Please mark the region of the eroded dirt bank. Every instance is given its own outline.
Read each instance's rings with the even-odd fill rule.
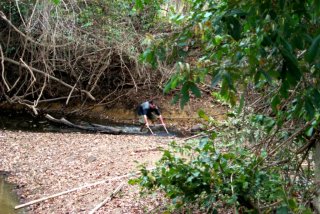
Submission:
[[[17,132],[1,130],[0,145],[0,169],[12,172],[7,181],[17,184],[17,192],[21,197],[22,203],[40,198],[87,184],[127,174],[136,171],[139,164],[145,163],[149,166],[153,166],[155,161],[161,157],[161,151],[156,147],[165,147],[173,140],[178,140],[170,137],[115,135],[68,133],[45,133]],[[27,208],[28,213],[87,213],[106,198],[122,182],[128,179],[119,179],[54,198],[43,202],[32,205]],[[163,203],[157,196],[139,197],[139,187],[126,184],[115,198],[100,209],[97,213],[150,213],[160,209]]]

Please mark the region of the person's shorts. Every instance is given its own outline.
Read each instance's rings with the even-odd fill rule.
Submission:
[[[139,115],[139,122],[141,125],[145,124],[144,115]]]
[[[147,118],[152,121],[153,124],[156,120],[157,120],[158,116],[154,114],[149,114],[151,115],[147,115]],[[144,115],[139,115],[139,123],[141,124],[145,124]]]

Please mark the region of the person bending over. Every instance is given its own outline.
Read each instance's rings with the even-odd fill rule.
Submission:
[[[152,101],[148,101],[141,103],[138,109],[138,115],[140,116],[140,120],[138,121],[143,124],[140,130],[141,132],[144,127],[147,127],[151,132],[153,134],[150,128],[149,121],[150,119],[153,123],[156,118],[155,114],[156,115],[157,115],[166,131],[168,134],[165,124],[163,120],[163,118],[157,105],[151,100]]]

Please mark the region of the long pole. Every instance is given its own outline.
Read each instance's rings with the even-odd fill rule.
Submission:
[[[111,196],[109,196],[90,211],[89,214],[93,214],[97,211],[108,202],[111,201],[114,196],[120,191],[123,186],[124,186],[125,182],[122,182],[110,195]]]
[[[168,135],[169,133],[164,123],[163,126],[165,130],[167,133]]]
[[[70,193],[76,191],[86,188],[94,186],[105,183],[109,181],[118,180],[120,179],[129,177],[138,174],[136,173],[134,174],[128,174],[104,180],[89,184],[85,185],[75,188],[65,191],[55,194],[45,197],[35,200],[19,205],[15,206],[15,209],[19,209],[33,204],[37,203],[53,198]]]
[[[147,127],[150,131],[153,136],[154,134],[150,127],[148,125]]]

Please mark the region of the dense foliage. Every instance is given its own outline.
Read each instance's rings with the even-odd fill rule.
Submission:
[[[141,58],[155,67],[163,60],[172,65],[175,61],[176,72],[165,87],[164,92],[179,88],[175,101],[179,100],[182,108],[189,100],[191,93],[197,97],[201,96],[200,88],[204,85],[219,89],[219,93],[211,93],[217,98],[239,107],[233,116],[239,117],[241,111],[243,124],[234,128],[246,133],[248,123],[254,121],[264,131],[263,136],[249,135],[240,141],[239,131],[235,131],[227,140],[210,138],[203,148],[203,140],[199,142],[200,147],[193,148],[192,151],[196,151],[192,159],[183,160],[166,151],[156,170],[149,172],[142,170],[143,174],[140,181],[143,187],[149,189],[158,188],[164,190],[169,197],[182,199],[178,204],[189,205],[199,201],[202,207],[216,207],[216,203],[205,206],[209,199],[222,200],[227,196],[233,206],[247,210],[266,211],[263,206],[283,213],[292,212],[305,212],[304,206],[319,210],[319,179],[320,147],[318,137],[318,127],[320,111],[320,87],[319,83],[320,57],[320,1],[297,1],[229,1],[225,0],[215,1],[190,0],[185,2],[188,10],[171,15],[172,30],[169,34],[161,37],[151,37],[149,45]],[[244,144],[251,145],[249,150],[242,153],[238,150],[228,148],[221,154],[215,154],[218,143],[228,144],[233,141],[235,148],[243,148]],[[290,201],[279,193],[280,188],[289,194]],[[252,207],[243,202],[244,197],[256,205]],[[182,146],[182,151],[187,152],[191,148]],[[215,165],[222,165],[221,160],[227,167],[215,167]],[[227,130],[220,129],[219,133],[223,135]],[[261,196],[261,190],[269,193]],[[266,178],[261,180],[260,173]],[[256,187],[257,179],[261,183]],[[304,168],[305,162],[310,167]],[[311,190],[308,194],[303,189]],[[252,119],[246,119],[249,114]],[[313,162],[308,158],[313,156]],[[278,166],[273,168],[268,166]]]

